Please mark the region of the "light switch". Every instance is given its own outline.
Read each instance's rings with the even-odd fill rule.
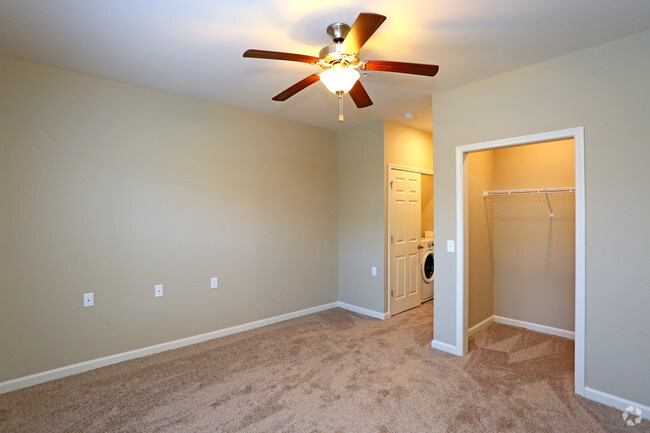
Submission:
[[[83,295],[83,306],[86,307],[90,307],[94,306],[94,293],[86,293],[84,294]]]
[[[451,253],[455,252],[455,241],[453,240],[447,240],[447,252],[451,252]]]
[[[371,267],[371,275],[373,276],[377,276],[377,268],[375,267]]]
[[[154,290],[155,288],[154,293],[155,297],[162,297],[163,295],[163,285],[161,284],[157,284],[159,285],[155,285]]]

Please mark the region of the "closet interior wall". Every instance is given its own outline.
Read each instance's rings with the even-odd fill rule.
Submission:
[[[469,328],[494,315],[570,331],[574,331],[575,291],[575,195],[571,193],[548,194],[548,203],[545,194],[537,194],[483,197],[483,191],[536,188],[575,187],[574,139],[566,139],[529,145],[472,153],[468,155],[468,240]],[[550,216],[549,203],[553,209],[554,217]]]

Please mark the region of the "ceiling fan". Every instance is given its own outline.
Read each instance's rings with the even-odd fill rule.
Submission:
[[[368,107],[373,103],[365,89],[359,80],[360,75],[358,71],[377,71],[394,72],[434,77],[440,68],[435,65],[387,61],[359,60],[358,53],[363,46],[385,20],[385,16],[372,13],[360,13],[352,27],[344,23],[335,23],[327,26],[327,33],[332,38],[334,43],[323,48],[317,57],[299,54],[249,49],[242,55],[245,57],[302,62],[320,66],[324,70],[319,73],[315,73],[298,82],[272,98],[275,101],[284,101],[317,81],[322,81],[327,88],[339,97],[339,122],[343,122],[342,103],[342,95],[348,92],[358,108]]]

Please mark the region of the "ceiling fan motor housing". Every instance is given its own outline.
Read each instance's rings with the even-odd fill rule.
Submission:
[[[356,67],[359,63],[359,60],[356,54],[347,54],[343,52],[344,46],[342,43],[334,43],[336,44],[331,44],[325,47],[320,51],[318,64],[325,69],[337,64],[342,63],[346,66]]]
[[[327,34],[332,38],[334,43],[326,46],[320,51],[318,63],[324,70],[336,65],[355,68],[363,66],[358,57],[357,53],[344,52],[345,48],[344,41],[351,29],[349,25],[340,22],[331,24],[327,27]]]
[[[354,54],[347,54],[343,52],[344,48],[343,42],[347,36],[351,27],[344,23],[335,23],[327,26],[327,33],[332,39],[334,43],[326,46],[319,53],[319,63],[321,67],[328,68],[336,64],[343,63],[347,66],[356,66],[359,62],[358,57]]]

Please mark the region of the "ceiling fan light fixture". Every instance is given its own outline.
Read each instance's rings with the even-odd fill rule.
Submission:
[[[361,75],[359,73],[356,69],[350,67],[339,65],[335,65],[328,69],[327,69],[320,74],[320,79],[327,88],[333,93],[341,92],[345,93],[349,92]]]
[[[334,42],[321,49],[318,57],[300,54],[250,49],[244,52],[243,57],[300,62],[318,66],[322,68],[324,72],[311,74],[273,97],[273,101],[285,101],[319,80],[333,93],[337,95],[339,102],[339,122],[343,121],[343,105],[342,98],[345,93],[349,93],[350,97],[358,108],[365,108],[374,104],[359,79],[361,73],[367,78],[369,71],[378,71],[418,75],[432,77],[436,75],[439,69],[437,65],[411,63],[388,61],[362,60],[357,56],[360,50],[386,19],[383,15],[372,13],[360,13],[352,26],[339,22],[332,24],[327,28],[327,32]]]

